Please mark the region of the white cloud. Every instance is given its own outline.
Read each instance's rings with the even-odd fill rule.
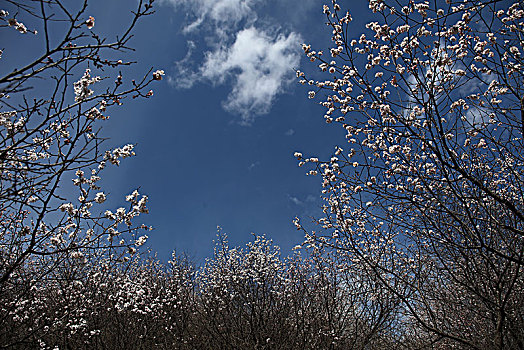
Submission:
[[[258,161],[255,162],[250,164],[248,168],[249,171],[251,171],[256,167],[260,165],[260,162]]]
[[[162,3],[170,4],[177,8],[183,8],[190,17],[190,23],[184,27],[184,32],[189,33],[198,29],[201,25],[206,24],[217,26],[223,26],[223,30],[229,27],[224,24],[234,25],[245,19],[252,20],[256,19],[256,13],[254,9],[255,4],[261,0],[163,0]]]
[[[306,202],[311,203],[316,202],[317,199],[318,198],[312,195],[308,195],[306,198]]]
[[[304,199],[302,200],[294,196],[288,194],[288,199],[293,203],[298,206],[303,206],[307,204],[311,205],[312,204],[316,202],[317,198],[314,196],[310,194]]]
[[[229,111],[240,113],[242,117],[242,122],[248,124],[252,122],[254,116],[268,113],[275,97],[288,82],[293,79],[293,68],[297,68],[300,60],[299,47],[300,37],[294,33],[272,37],[263,31],[250,27],[237,33],[235,42],[229,47],[221,48],[206,55],[205,63],[201,69],[202,76],[218,83],[223,83],[228,79],[233,80],[233,89],[224,104],[224,108]]]
[[[176,63],[178,74],[167,79],[178,88],[192,88],[196,82],[205,81],[210,82],[214,85],[232,84],[231,90],[223,105],[224,109],[241,117],[241,124],[250,125],[256,116],[268,113],[276,97],[294,78],[293,69],[299,68],[301,36],[294,32],[282,34],[278,28],[257,28],[257,14],[254,7],[261,0],[166,0],[162,2],[187,9],[192,15],[190,22],[183,30],[186,35],[203,35],[208,46],[200,49],[204,51],[203,58],[194,58],[195,46],[194,41],[189,41],[189,51],[184,59]]]
[[[288,196],[289,200],[294,203],[294,204],[298,206],[302,206],[304,203],[296,197],[292,196]]]
[[[167,80],[170,85],[182,89],[188,89],[192,88],[195,83],[198,79],[198,77],[195,72],[191,68],[190,64],[192,57],[194,49],[195,51],[196,46],[193,41],[189,40],[187,43],[188,49],[187,53],[183,59],[175,63],[178,74],[176,78],[171,76],[167,76]]]

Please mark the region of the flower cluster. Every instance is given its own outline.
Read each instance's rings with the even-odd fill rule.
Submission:
[[[162,80],[162,78],[165,74],[163,70],[155,70],[157,71],[153,72],[153,79],[156,80]]]
[[[118,165],[120,164],[120,158],[125,158],[133,156],[135,156],[135,152],[133,150],[135,145],[129,144],[126,145],[115,149],[111,151],[106,151],[104,157],[104,162],[101,163],[102,169],[104,166],[106,161],[109,161],[111,164]]]
[[[95,23],[95,18],[91,16],[89,16],[89,17],[86,21],[85,23],[88,29],[92,29],[94,27]]]
[[[75,101],[82,101],[86,99],[91,96],[94,92],[93,90],[89,89],[89,85],[91,85],[101,80],[100,77],[91,77],[91,70],[87,68],[82,77],[79,81],[75,82],[74,85]]]
[[[7,20],[7,22],[8,26],[13,28],[22,34],[26,34],[28,31],[27,27],[22,23],[17,21],[16,18],[11,18]],[[9,12],[5,10],[0,10],[0,19],[5,20],[5,19],[9,14]]]

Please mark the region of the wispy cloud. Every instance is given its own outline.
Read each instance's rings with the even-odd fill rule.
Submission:
[[[296,197],[292,196],[290,196],[288,197],[290,201],[294,203],[295,205],[299,205],[300,206],[304,204],[303,202]]]
[[[317,199],[315,196],[311,195],[307,195],[306,198],[302,199],[297,198],[299,197],[293,196],[288,194],[288,199],[293,203],[298,206],[305,206],[306,204],[310,204],[315,203]]]
[[[181,8],[187,12],[189,22],[183,29],[186,34],[196,30],[202,25],[206,24],[211,25],[223,25],[225,24],[234,25],[243,20],[256,14],[254,7],[259,0],[163,0],[162,3],[170,4],[176,8]],[[222,29],[227,29],[227,26]]]
[[[251,171],[256,167],[260,165],[260,163],[261,162],[257,161],[252,163],[248,166],[248,170]]]
[[[170,85],[175,86],[179,88],[183,88],[188,89],[192,88],[195,83],[198,79],[196,72],[192,68],[190,64],[191,59],[196,46],[193,41],[189,40],[187,43],[188,51],[183,59],[175,63],[176,69],[178,73],[176,77],[169,75],[167,76],[167,80]]]
[[[272,26],[266,19],[262,26],[257,19],[256,6],[260,0],[163,0],[178,8],[182,8],[189,12],[188,24],[184,27],[183,32],[190,37],[202,36],[207,43],[206,47],[198,48],[192,40],[188,41],[188,53],[184,59],[176,63],[177,74],[170,77],[170,82],[178,88],[192,88],[197,82],[208,82],[214,85],[232,86],[227,98],[223,103],[223,108],[233,114],[240,115],[242,125],[250,125],[256,116],[267,114],[276,98],[293,79],[293,69],[298,68],[300,61],[300,44],[302,40],[299,34],[292,32],[283,33],[280,27]],[[204,51],[203,56],[195,58],[195,51]]]

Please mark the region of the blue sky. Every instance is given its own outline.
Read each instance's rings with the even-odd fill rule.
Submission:
[[[156,5],[156,14],[139,24],[134,43],[139,70],[152,66],[166,70],[167,77],[155,90],[154,99],[140,102],[113,114],[107,129],[115,145],[124,142],[137,142],[137,156],[125,162],[107,180],[115,193],[125,193],[137,185],[149,196],[150,214],[144,219],[156,229],[150,234],[149,246],[163,258],[167,258],[173,249],[186,253],[198,261],[211,254],[218,225],[227,233],[232,244],[242,244],[251,239],[253,233],[267,235],[286,252],[304,239],[291,222],[296,215],[306,222],[310,216],[320,215],[320,178],[306,177],[304,168],[299,168],[293,155],[295,151],[327,157],[344,138],[342,131],[323,122],[323,107],[306,97],[308,88],[298,84],[293,69],[315,69],[303,56],[300,44],[307,42],[324,49],[330,44],[331,34],[322,11],[323,2],[316,0],[164,0]],[[95,5],[98,30],[110,31],[115,26],[113,13],[119,11],[118,1],[107,5]]]
[[[267,235],[287,253],[291,247],[302,242],[302,234],[293,227],[292,220],[296,215],[306,222],[311,215],[320,216],[320,179],[305,176],[306,169],[297,167],[294,151],[327,158],[336,145],[345,141],[341,129],[323,123],[324,110],[318,103],[307,98],[308,88],[298,84],[293,69],[314,70],[316,65],[306,62],[300,46],[304,41],[316,48],[325,50],[330,44],[330,31],[322,11],[323,2],[316,0],[162,0],[155,2],[156,14],[143,20],[137,28],[131,45],[137,49],[130,57],[139,62],[126,74],[137,77],[152,67],[165,70],[166,78],[154,87],[154,97],[145,101],[134,101],[112,112],[103,132],[111,138],[106,144],[107,148],[135,142],[137,157],[123,161],[119,168],[107,170],[103,186],[113,197],[119,198],[137,188],[149,197],[150,214],[143,219],[155,228],[147,244],[165,260],[175,250],[186,253],[197,262],[210,255],[218,225],[227,233],[232,244],[243,244],[252,238],[252,233]],[[97,19],[93,30],[111,37],[116,35],[129,18],[130,1],[113,1],[92,0],[88,12]],[[349,4],[358,36],[362,31],[367,3]],[[38,37],[25,39],[37,42]]]

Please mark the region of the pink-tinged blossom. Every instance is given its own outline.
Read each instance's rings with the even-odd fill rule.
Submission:
[[[27,33],[28,31],[26,27],[23,23],[19,22],[14,18],[12,18],[8,20],[8,25],[12,27],[18,31],[23,34]]]
[[[75,101],[82,101],[91,96],[94,92],[93,90],[89,89],[89,85],[93,84],[100,81],[100,77],[91,77],[91,70],[87,68],[84,74],[81,79],[73,84],[74,85]]]
[[[97,193],[94,199],[96,203],[103,203],[106,199],[106,195],[102,192],[98,192],[100,193]]]
[[[146,235],[144,235],[140,237],[135,241],[135,245],[137,246],[141,246],[145,244],[148,238],[148,236]]]
[[[153,80],[162,80],[162,78],[165,74],[163,70],[155,70],[157,71],[153,72]]]
[[[94,27],[95,23],[95,18],[93,16],[89,16],[89,17],[86,21],[85,23],[88,29],[92,29]]]

